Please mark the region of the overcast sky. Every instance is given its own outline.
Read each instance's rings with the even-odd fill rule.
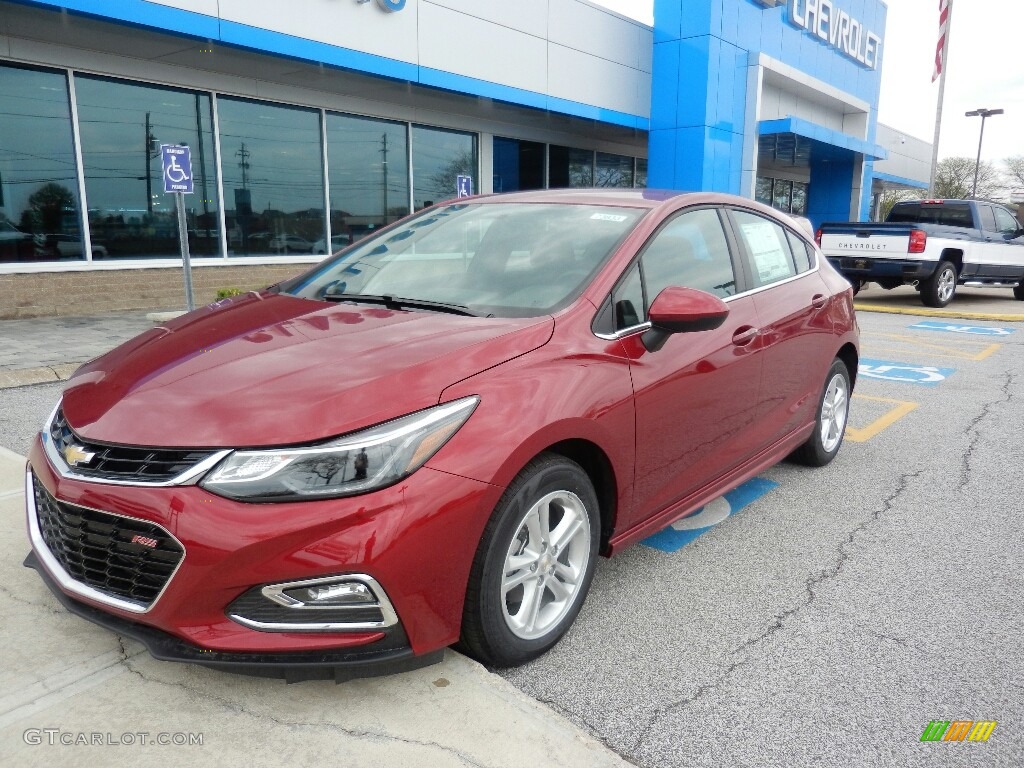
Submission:
[[[954,0],[951,36],[939,158],[956,155],[976,156],[981,118],[966,118],[963,113],[980,108],[1003,108],[1006,114],[986,119],[982,158],[994,161],[1024,153],[1024,66],[1024,3],[1019,0]],[[884,47],[879,119],[886,124],[931,143],[933,137],[939,82],[931,83],[935,47],[938,35],[938,0],[889,0]],[[651,25],[653,0],[590,0]]]

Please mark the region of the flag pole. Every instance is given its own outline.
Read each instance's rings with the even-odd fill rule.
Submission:
[[[948,0],[946,12],[946,19],[943,46],[941,56],[941,64],[939,77],[940,81],[933,141],[933,146],[928,193],[928,198],[935,198],[935,183],[937,167],[945,85],[948,66],[948,54],[950,41],[953,0]]]

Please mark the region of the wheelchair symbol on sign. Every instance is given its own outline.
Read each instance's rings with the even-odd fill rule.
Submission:
[[[177,164],[177,155],[170,155],[170,163],[166,169],[166,174],[169,181],[173,183],[181,183],[189,179],[188,171]]]
[[[914,367],[910,366],[884,365],[860,365],[859,370],[860,375],[870,378],[891,381],[925,384],[934,384],[945,380],[946,376],[937,368],[929,366]]]

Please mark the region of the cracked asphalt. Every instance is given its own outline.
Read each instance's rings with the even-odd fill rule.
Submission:
[[[961,321],[963,325],[1015,328],[1010,336],[991,338],[909,329],[920,317],[860,313],[863,357],[956,370],[935,386],[859,378],[849,424],[867,436],[873,423],[904,402],[917,407],[863,443],[848,439],[836,461],[819,471],[784,463],[762,474],[780,485],[674,554],[639,545],[599,565],[590,596],[576,624],[562,643],[535,663],[498,674],[625,758],[644,768],[687,766],[1016,766],[1024,765],[1024,472],[1024,324]],[[266,702],[266,682],[157,663],[130,642],[119,646],[103,629],[76,628],[111,657],[80,672],[92,685],[93,717],[68,709],[67,727],[84,728],[97,717],[124,718],[118,699],[142,675],[159,689],[140,716],[166,718],[170,730],[230,712],[239,715],[238,738],[267,739],[298,765],[310,760],[295,744],[320,729],[369,745],[373,757],[399,763],[497,765],[479,752],[458,751],[456,741],[429,728],[401,730],[394,741],[380,725],[421,707],[444,711],[459,699],[441,699],[431,685],[438,667],[411,674],[416,692],[407,702],[390,694],[392,681],[362,681],[344,686],[292,685]],[[60,383],[0,391],[0,444],[22,454],[60,392]],[[987,743],[920,743],[920,735],[931,720],[997,720],[998,725]],[[55,610],[43,618],[55,633],[42,639],[37,654],[60,653],[59,636],[82,623]],[[41,611],[18,600],[35,576],[18,574],[3,590],[13,613]],[[465,706],[445,729],[469,728],[473,710]],[[226,764],[249,755],[232,741],[223,747]],[[360,707],[376,706],[374,718],[358,720]]]
[[[995,338],[909,329],[919,318],[860,313],[863,357],[956,370],[936,386],[859,378],[849,424],[862,429],[897,401],[918,403],[915,409],[866,442],[847,441],[834,463],[819,471],[784,463],[761,475],[781,485],[673,554],[638,545],[612,560],[601,562],[584,610],[568,637],[547,655],[527,666],[499,672],[526,692],[551,705],[633,763],[652,768],[712,766],[1019,766],[1024,764],[1024,407],[1024,324],[956,321],[959,325],[1015,327],[1011,335]],[[995,720],[999,723],[987,744],[919,742],[930,720]]]

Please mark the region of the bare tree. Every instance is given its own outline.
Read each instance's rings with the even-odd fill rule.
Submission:
[[[1019,190],[1024,191],[1024,154],[1003,159],[1004,171],[1013,190]]]
[[[975,173],[976,163],[974,159],[966,157],[948,157],[937,163],[934,193],[936,198],[957,199],[965,199],[971,197]],[[983,160],[978,167],[978,177],[976,197],[982,199],[990,199],[998,195],[1003,190],[999,172],[993,164]]]
[[[893,207],[897,203],[915,199],[919,199],[923,196],[921,190],[897,189],[886,189],[880,194],[879,201],[879,220],[885,221]]]

